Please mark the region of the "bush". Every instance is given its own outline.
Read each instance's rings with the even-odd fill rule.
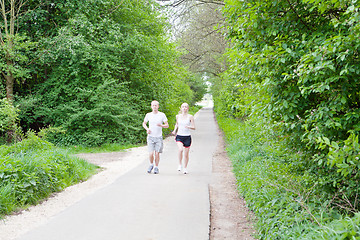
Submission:
[[[28,205],[37,203],[50,195],[78,182],[86,179],[90,176],[95,173],[96,166],[69,154],[66,150],[58,149],[54,145],[39,138],[33,133],[29,133],[27,138],[20,143],[9,146],[4,145],[0,147],[0,215],[4,215],[10,213],[18,208],[22,208]]]
[[[306,240],[329,239],[360,239],[360,213],[356,213],[354,217],[345,217],[341,219],[332,221],[326,226],[322,226],[315,228],[302,238],[302,239]]]
[[[19,120],[18,115],[19,109],[14,106],[8,99],[4,98],[0,100],[0,143],[6,143],[6,142],[10,143],[15,140],[16,140],[19,134],[18,123]]]
[[[359,1],[313,1],[303,0],[294,5],[291,12],[287,0],[272,1],[246,0],[242,1],[226,0],[224,10],[229,38],[233,44],[227,54],[229,68],[217,79],[213,81],[215,109],[220,115],[242,119],[259,118],[264,127],[271,129],[275,141],[282,144],[281,152],[290,154],[286,162],[297,168],[298,174],[307,174],[318,177],[316,182],[325,194],[336,196],[332,205],[344,207],[343,203],[345,196],[351,204],[347,204],[343,211],[358,211],[360,207],[358,199],[360,177],[359,170],[359,148],[357,139],[360,134],[359,82],[353,80],[359,78],[360,74],[358,53],[359,39]],[[338,15],[333,15],[334,10]]]
[[[288,158],[299,159],[299,155],[286,152],[278,145],[266,138],[271,133],[264,128],[264,124],[256,123],[250,121],[244,122],[228,118],[222,118],[217,116],[219,125],[225,134],[228,154],[233,164],[233,169],[236,176],[239,192],[245,199],[248,206],[254,213],[257,219],[256,225],[259,239],[358,239],[360,232],[358,225],[359,212],[352,217],[352,214],[337,210],[333,206],[335,197],[324,191],[321,181],[321,176],[313,175],[308,172],[299,171],[298,166],[291,163],[298,162]]]
[[[176,45],[168,41],[168,23],[161,15],[161,7],[155,0],[126,0],[117,5],[116,1],[99,1],[71,0],[66,4],[54,3],[51,8],[57,11],[45,11],[36,7],[40,11],[38,16],[48,16],[36,20],[36,24],[29,24],[28,20],[24,26],[38,44],[38,49],[34,53],[36,61],[32,61],[29,66],[32,70],[32,78],[20,84],[21,80],[16,83],[16,100],[20,108],[20,118],[23,131],[32,130],[36,131],[51,126],[65,130],[64,134],[48,133],[48,140],[59,145],[77,145],[96,146],[112,143],[130,143],[135,144],[145,141],[146,135],[141,126],[144,116],[150,108],[150,102],[155,99],[160,102],[160,108],[172,122],[182,101],[192,104],[201,98],[205,88],[201,78],[192,74],[177,61],[180,52],[176,49]],[[52,19],[51,23],[41,19]],[[43,54],[43,49],[47,49],[47,54]]]

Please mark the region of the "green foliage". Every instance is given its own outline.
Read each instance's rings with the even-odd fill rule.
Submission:
[[[1,99],[0,100],[0,142],[4,143],[9,142],[16,141],[17,139],[21,134],[18,126],[19,120],[19,109],[13,105],[14,104],[7,99],[5,98]]]
[[[239,82],[236,76],[232,71],[225,77],[221,78],[211,78],[212,84],[211,91],[213,96],[214,102],[214,108],[217,113],[224,116],[239,118],[243,119],[257,112],[256,103],[266,101],[266,95],[261,95],[261,89],[255,84],[243,83],[239,83]]]
[[[120,144],[115,143],[111,144],[104,144],[98,147],[88,147],[80,145],[80,146],[75,145],[75,146],[66,147],[66,151],[67,149],[71,154],[86,153],[95,153],[114,152],[118,152],[123,151],[130,148],[136,147],[136,145],[129,144],[123,145],[125,144]]]
[[[360,111],[360,86],[357,80],[360,76],[359,51],[360,42],[359,1],[306,0],[291,2],[285,0],[269,1],[242,1],[226,0],[224,10],[228,25],[228,36],[233,45],[226,55],[230,68],[218,79],[213,80],[213,92],[215,103],[215,109],[219,115],[261,122],[271,138],[279,147],[279,151],[285,156],[289,155],[285,162],[292,166],[292,171],[300,176],[311,176],[307,185],[315,185],[329,205],[344,213],[357,212],[360,206],[358,202],[359,178],[358,144]]]
[[[295,159],[299,161],[302,157],[297,154],[284,153],[281,145],[271,141],[271,128],[264,128],[264,122],[248,121],[244,122],[217,115],[217,119],[220,127],[224,132],[227,145],[227,152],[233,164],[233,170],[237,179],[238,190],[256,217],[257,237],[261,239],[356,239],[360,237],[359,220],[359,213],[347,215],[337,210],[333,206],[336,196],[330,196],[323,190],[323,186],[319,183],[322,177],[306,173],[298,173],[296,165],[292,164]]]
[[[354,217],[350,218],[351,217],[346,217],[342,219],[336,220],[329,224],[329,227],[323,226],[323,227],[312,229],[314,230],[310,232],[305,236],[302,238],[306,240],[311,239],[343,239],[359,239],[360,237],[360,213],[356,213]]]
[[[191,99],[191,102],[188,103],[191,105],[196,105],[194,104],[202,100],[203,96],[207,93],[207,86],[201,75],[190,75],[185,81],[187,85],[189,85],[194,95]]]
[[[165,112],[170,121],[174,121],[177,110],[182,102],[187,102],[192,105],[204,94],[203,84],[199,78],[192,75],[185,69],[178,65],[177,59],[179,55],[174,44],[169,43],[166,36],[168,25],[160,14],[160,6],[154,1],[143,0],[137,1],[126,0],[90,1],[80,1],[55,2],[50,6],[37,8],[34,13],[39,19],[26,15],[28,21],[37,23],[39,28],[32,26],[30,30],[31,37],[38,39],[39,46],[34,55],[35,61],[31,62],[32,76],[24,85],[16,85],[19,93],[16,100],[21,111],[19,116],[22,128],[25,132],[30,129],[37,131],[50,127],[61,128],[65,133],[49,133],[47,140],[62,145],[73,145],[96,146],[109,143],[138,143],[145,140],[145,133],[141,127],[142,121],[153,99],[159,100],[161,111]],[[44,19],[52,19],[56,24],[49,23]],[[41,37],[36,34],[43,33]]]
[[[319,138],[320,148],[323,149],[328,148],[327,163],[329,167],[338,173],[335,177],[330,178],[332,185],[338,189],[340,193],[345,195],[347,198],[352,200],[355,199],[355,203],[353,204],[352,208],[358,208],[359,204],[356,200],[359,193],[360,167],[360,163],[359,159],[360,151],[358,136],[353,133],[351,133],[347,140],[338,142],[330,141],[327,137]],[[321,157],[319,161],[323,161]]]
[[[5,98],[4,98],[0,100],[0,131],[1,133],[5,133],[9,130],[13,130],[16,126],[16,124],[18,120],[18,112],[19,110],[15,107],[13,105],[10,101]]]
[[[54,192],[60,191],[66,187],[74,184],[86,179],[95,172],[97,166],[87,163],[86,161],[70,155],[65,150],[57,149],[54,145],[39,138],[33,133],[30,132],[25,140],[13,145],[7,146],[3,144],[0,148],[0,215],[5,215],[31,204],[35,204],[49,196]]]
[[[100,145],[104,143],[119,142],[127,143],[134,142],[139,142],[139,132],[141,129],[138,123],[142,121],[142,116],[139,116],[139,110],[135,109],[136,105],[130,104],[135,101],[127,92],[126,85],[113,82],[106,82],[101,85],[89,95],[86,105],[72,104],[73,105],[58,106],[54,112],[57,122],[60,120],[64,121],[63,128],[67,130],[64,134],[56,134],[51,138],[48,139],[61,145],[65,145],[70,144],[75,145],[79,144],[86,145]]]
[[[26,66],[29,60],[31,53],[38,43],[32,41],[24,34],[18,34],[18,33],[13,36],[9,35],[2,35],[0,36],[2,40],[0,44],[0,71],[2,74],[0,79],[4,85],[7,84],[6,79],[3,77],[6,75],[13,77],[19,82],[21,80],[25,81],[30,75],[30,70]],[[4,33],[3,19],[1,17],[0,22],[0,30]]]

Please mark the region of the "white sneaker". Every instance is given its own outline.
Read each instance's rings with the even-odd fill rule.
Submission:
[[[179,164],[177,171],[181,171],[182,170],[182,166],[180,165]]]
[[[186,168],[184,168],[183,172],[184,174],[188,174],[188,172]]]
[[[148,173],[152,173],[151,172],[153,168],[153,165],[150,165],[147,171]]]

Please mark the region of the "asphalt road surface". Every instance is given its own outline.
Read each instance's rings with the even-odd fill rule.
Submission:
[[[53,217],[46,223],[28,232],[19,238],[19,240],[158,240],[209,240],[210,210],[209,191],[208,187],[211,181],[212,163],[212,157],[218,143],[218,134],[212,108],[204,108],[198,112],[195,120],[196,130],[192,132],[193,143],[190,152],[190,160],[188,168],[189,173],[185,175],[178,171],[177,149],[175,141],[166,141],[159,165],[160,173],[156,175],[147,173],[148,159],[144,159],[144,162],[132,170],[121,176],[113,183],[84,198],[80,201]]]

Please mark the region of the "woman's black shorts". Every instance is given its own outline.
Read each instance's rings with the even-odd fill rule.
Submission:
[[[180,142],[184,144],[182,145],[185,147],[190,147],[191,145],[192,139],[191,141],[191,136],[184,136],[176,135],[176,139],[175,137],[176,142]]]

